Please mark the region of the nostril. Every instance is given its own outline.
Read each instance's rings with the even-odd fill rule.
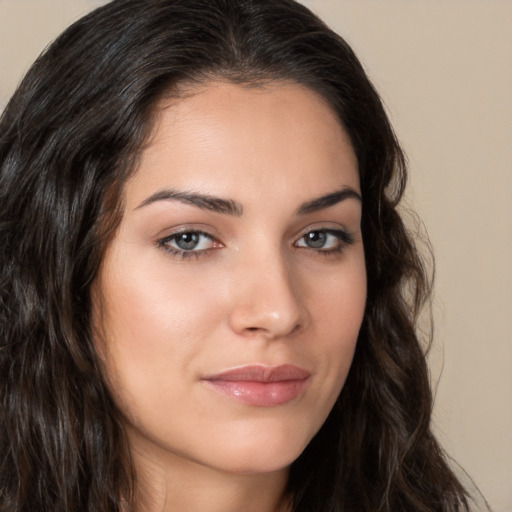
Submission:
[[[276,330],[271,327],[267,328],[263,327],[247,327],[243,330],[246,335],[258,335],[262,334],[266,337],[274,338],[278,337],[282,335],[291,335],[296,333],[301,330],[301,325],[296,323],[289,331],[283,332],[280,334],[276,332]]]

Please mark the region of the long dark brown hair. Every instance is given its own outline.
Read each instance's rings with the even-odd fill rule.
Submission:
[[[244,84],[273,80],[291,80],[315,90],[330,104],[350,136],[358,161],[364,207],[362,225],[368,281],[368,301],[353,363],[344,389],[323,427],[291,468],[289,482],[294,512],[336,512],[467,511],[467,494],[450,469],[430,429],[432,401],[424,352],[416,333],[417,314],[430,293],[430,283],[413,240],[396,210],[406,183],[406,163],[378,95],[349,46],[303,6],[291,0],[115,0],[71,25],[37,60],[6,107],[0,122],[0,504],[1,512],[112,512],[136,508],[136,481],[120,415],[106,387],[94,348],[91,324],[91,289],[105,248],[122,212],[121,193],[126,179],[136,166],[137,156],[150,131],[154,107],[165,94],[179,96],[182,84],[201,83],[213,78]]]

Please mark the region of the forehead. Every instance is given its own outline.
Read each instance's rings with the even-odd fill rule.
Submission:
[[[356,158],[348,136],[336,114],[322,97],[306,87],[290,82],[272,82],[256,86],[245,86],[222,82],[212,82],[192,89],[182,98],[164,100],[158,107],[151,138],[143,150],[138,168],[127,186],[130,202],[142,201],[144,196],[154,192],[155,188],[167,186],[204,189],[224,195],[240,195],[240,180],[253,187],[253,193],[262,188],[285,191],[293,184],[301,184],[303,188],[323,193],[322,186],[329,188],[349,185],[357,190],[359,186]]]

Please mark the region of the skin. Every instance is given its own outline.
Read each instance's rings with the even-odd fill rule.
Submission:
[[[96,287],[102,300],[97,300],[98,350],[104,360],[106,376],[118,406],[124,415],[138,475],[144,511],[263,512],[287,509],[282,499],[289,467],[323,424],[342,388],[352,361],[365,306],[366,282],[363,245],[360,230],[361,208],[357,162],[349,138],[330,108],[313,91],[289,82],[246,87],[222,82],[210,82],[183,99],[163,102],[156,120],[153,135],[143,151],[138,168],[124,189],[125,212],[116,234],[104,257]],[[281,405],[266,407],[254,406],[226,396],[204,383],[205,376],[252,364],[271,366],[294,364],[311,374],[299,396]],[[209,195],[236,202],[238,214],[213,211],[180,199],[163,198],[162,190]],[[352,192],[334,204],[299,214],[300,207],[315,199],[342,190]],[[181,231],[204,232],[194,250],[183,251],[172,236]],[[324,245],[312,247],[305,234],[326,236]]]

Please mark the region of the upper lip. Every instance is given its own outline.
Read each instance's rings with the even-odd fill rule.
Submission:
[[[264,383],[269,382],[278,382],[300,380],[304,380],[310,376],[310,372],[291,364],[285,364],[280,366],[250,365],[230,369],[207,377],[204,380],[243,381],[260,382]]]

